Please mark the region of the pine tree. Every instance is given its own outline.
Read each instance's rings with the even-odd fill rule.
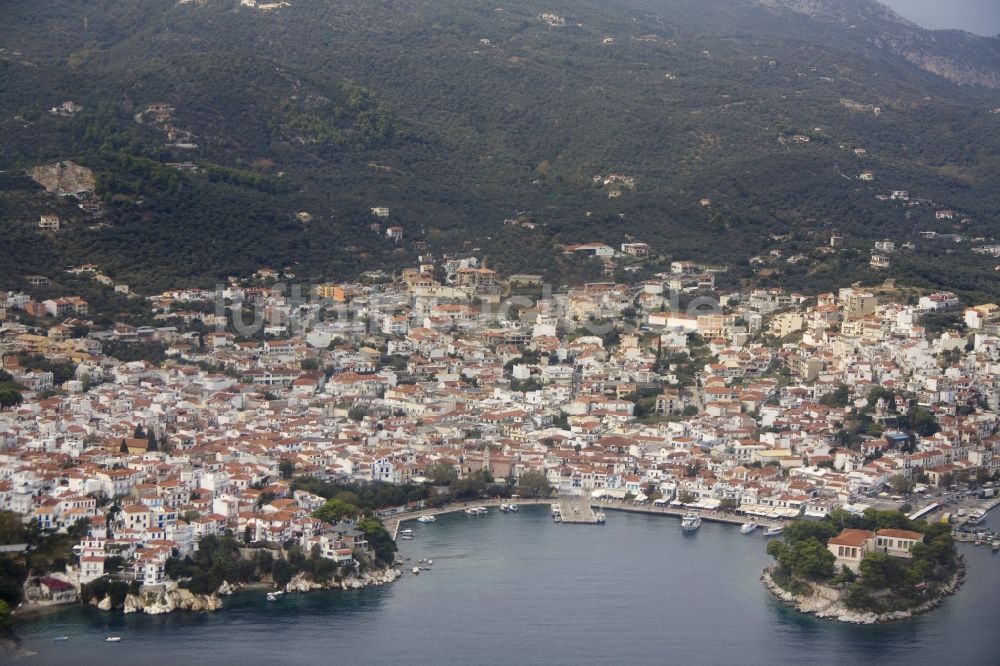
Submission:
[[[123,454],[128,454],[129,450],[125,439],[122,439],[120,447],[119,452]]]
[[[158,446],[156,437],[155,433],[151,429],[147,436],[147,449],[150,453],[158,450]]]

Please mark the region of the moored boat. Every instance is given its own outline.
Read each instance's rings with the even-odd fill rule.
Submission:
[[[519,508],[518,504],[514,503],[509,505],[509,511],[512,512],[518,512]]]
[[[682,517],[681,524],[682,529],[686,532],[693,532],[700,528],[702,521],[701,517],[697,512],[691,511]]]
[[[62,636],[57,636],[52,639],[54,641],[60,642],[69,640],[69,636],[64,635]]]
[[[505,503],[501,503],[499,506],[500,511],[505,513],[510,511],[510,509],[509,505]]]
[[[976,509],[971,512],[966,522],[967,525],[977,525],[981,523],[985,520],[987,516],[987,512],[982,509]]]
[[[121,637],[117,636],[109,636],[104,640],[107,642],[119,642],[122,640]]]
[[[782,534],[783,530],[783,526],[780,525],[767,528],[764,533],[765,536],[776,536]]]
[[[601,524],[605,523],[606,519],[606,517],[605,513],[601,512],[596,512],[595,516],[597,523]]]
[[[417,518],[417,522],[428,524],[426,523],[432,523],[436,522],[436,517],[433,515],[427,515]]]
[[[753,532],[757,529],[758,525],[753,521],[749,521],[740,526],[740,532],[743,534],[749,534]]]
[[[402,539],[409,540],[414,538],[414,534],[412,529],[405,529],[399,532],[399,537]]]
[[[411,570],[411,572],[415,575],[419,575],[421,569],[419,568],[421,567],[413,567]]]

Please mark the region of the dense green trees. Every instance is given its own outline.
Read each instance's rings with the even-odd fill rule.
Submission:
[[[12,388],[0,388],[0,408],[6,408],[18,406],[23,403],[23,398],[20,392]]]
[[[458,479],[458,473],[452,464],[442,461],[437,461],[428,467],[425,474],[433,485],[442,486],[450,485]]]
[[[334,523],[357,516],[360,512],[359,508],[341,499],[333,498],[328,500],[323,506],[313,512],[313,517],[328,523]]]
[[[387,565],[393,562],[397,547],[391,536],[380,521],[373,517],[366,517],[357,522],[357,528],[365,533],[369,545],[379,561]]]
[[[517,492],[521,497],[528,498],[544,498],[550,496],[552,489],[545,474],[541,472],[530,471],[521,475],[518,480],[517,487]]]
[[[822,541],[813,536],[808,538],[791,541],[772,541],[768,543],[767,552],[777,560],[776,574],[786,577],[792,576],[799,579],[820,582],[828,580],[834,575],[835,558]]]

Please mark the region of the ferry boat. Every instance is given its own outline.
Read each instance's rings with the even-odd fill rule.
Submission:
[[[109,636],[104,640],[107,642],[119,642],[122,640],[121,637],[117,636]]]
[[[765,530],[764,535],[767,536],[777,536],[782,534],[783,530],[783,526],[779,525],[778,526],[770,527]]]
[[[977,525],[981,523],[985,520],[987,516],[987,512],[982,509],[976,509],[971,512],[966,522],[967,525]]]
[[[698,513],[691,511],[682,517],[681,524],[682,529],[686,532],[693,532],[700,528],[702,522],[702,518]]]
[[[753,532],[757,529],[758,525],[752,521],[750,521],[743,524],[740,528],[740,532],[743,534],[749,534]]]
[[[436,522],[436,517],[433,515],[427,515],[418,517],[416,522],[423,523],[432,523]]]
[[[414,538],[414,534],[412,529],[403,529],[399,534],[399,538],[409,540]]]

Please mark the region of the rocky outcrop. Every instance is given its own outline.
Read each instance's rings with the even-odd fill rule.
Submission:
[[[62,195],[72,195],[77,196],[91,192],[95,189],[95,178],[91,169],[76,164],[70,160],[53,164],[33,167],[27,171],[27,175],[51,193]]]
[[[367,587],[384,585],[393,582],[402,574],[398,569],[386,568],[366,572],[357,576],[350,576],[338,581],[319,582],[310,580],[302,574],[295,576],[285,587],[285,592],[307,592],[317,590],[339,589],[344,590],[361,589]]]
[[[216,611],[222,608],[222,601],[218,595],[195,594],[183,588],[178,588],[170,590],[162,589],[142,590],[138,593],[127,595],[124,602],[124,613],[131,613],[140,612],[152,615],[164,614],[178,610],[188,610],[198,612]]]
[[[904,611],[896,611],[885,613],[866,612],[853,610],[844,605],[841,591],[828,586],[810,583],[813,594],[807,597],[794,594],[780,587],[771,576],[771,568],[762,571],[761,579],[766,588],[778,599],[800,612],[813,615],[820,618],[855,624],[877,624],[901,621],[929,611],[937,607],[949,596],[957,591],[965,580],[965,564],[960,560],[958,568],[953,579],[939,590],[937,596],[920,605]]]

